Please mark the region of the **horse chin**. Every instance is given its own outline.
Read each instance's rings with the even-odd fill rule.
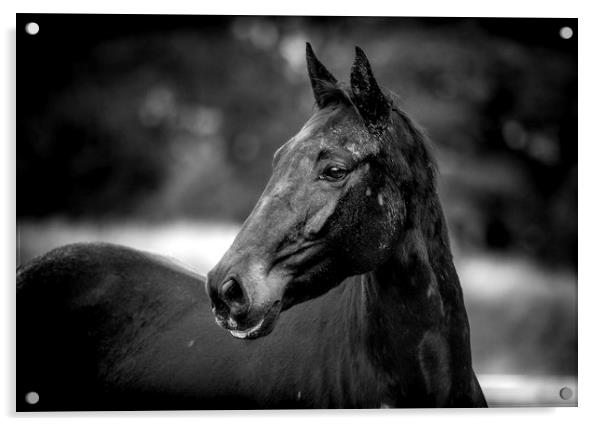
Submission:
[[[242,330],[225,327],[233,337],[240,339],[247,339],[249,340],[254,339],[268,335],[274,328],[281,310],[282,303],[278,302],[275,302],[264,316],[254,325],[246,329]],[[219,325],[223,325],[218,322]]]

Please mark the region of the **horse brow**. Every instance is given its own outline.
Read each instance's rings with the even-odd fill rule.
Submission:
[[[333,149],[328,147],[321,148],[318,154],[317,158],[318,162],[319,160],[331,158],[336,156],[336,154]]]
[[[316,162],[324,159],[329,159],[346,158],[350,161],[352,158],[348,151],[343,149],[339,149],[328,147],[324,147],[319,151]]]

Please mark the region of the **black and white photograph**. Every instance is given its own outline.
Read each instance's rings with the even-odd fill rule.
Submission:
[[[16,328],[14,401],[16,412],[485,408],[578,406],[578,189],[578,18],[226,15],[173,15],[18,13],[16,17]]]

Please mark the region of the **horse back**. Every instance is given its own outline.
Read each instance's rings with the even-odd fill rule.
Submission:
[[[163,257],[115,245],[94,243],[70,245],[56,249],[19,268],[17,272],[17,410],[116,409],[122,400],[125,409],[151,408],[153,392],[166,393],[186,402],[187,382],[182,378],[174,378],[173,371],[187,377],[186,363],[193,345],[200,347],[209,340],[217,342],[225,335],[213,323],[204,290],[205,278]],[[40,394],[40,402],[34,406],[26,405],[22,396],[31,391]],[[173,369],[174,363],[179,363],[181,368]],[[149,388],[147,394],[139,390]],[[144,401],[138,395],[145,394]]]

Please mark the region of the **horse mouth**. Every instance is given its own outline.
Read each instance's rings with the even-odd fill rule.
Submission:
[[[245,330],[238,330],[230,329],[228,330],[233,337],[240,339],[249,339],[257,337],[258,333],[263,325],[265,321],[265,316],[254,326]]]
[[[279,301],[273,303],[267,313],[254,325],[248,328],[241,330],[240,329],[231,327],[230,322],[224,322],[216,318],[216,323],[230,332],[233,337],[240,339],[249,339],[247,340],[258,338],[269,334],[273,329],[281,310],[281,302]]]

